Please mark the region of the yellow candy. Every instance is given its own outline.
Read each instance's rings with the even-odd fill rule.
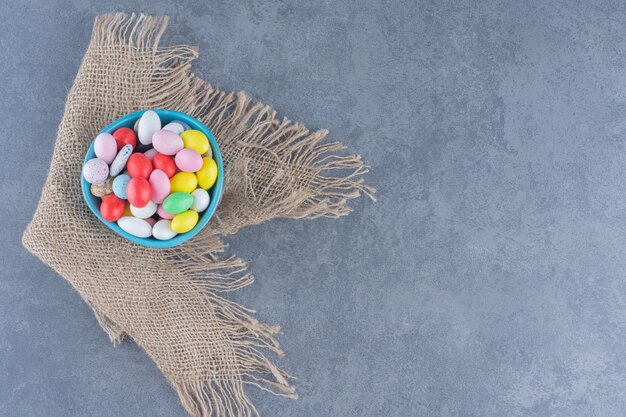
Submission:
[[[184,212],[175,215],[171,222],[170,226],[171,230],[177,233],[185,233],[189,231],[194,228],[198,221],[199,216],[197,212],[192,210],[188,210]]]
[[[213,186],[216,181],[218,174],[218,168],[215,161],[211,158],[207,157],[203,157],[203,165],[200,170],[196,171],[197,180],[199,187],[207,190]]]
[[[127,201],[126,200],[125,207],[122,217],[123,216],[134,216],[131,211],[130,208],[130,203]]]
[[[196,175],[194,173],[184,172],[179,172],[173,176],[170,180],[170,193],[179,192],[183,192],[190,193],[196,189],[198,182]]]
[[[180,136],[183,141],[185,149],[186,148],[192,149],[196,151],[201,155],[205,153],[209,150],[209,142],[207,138],[201,131],[195,130],[188,130],[181,133]]]

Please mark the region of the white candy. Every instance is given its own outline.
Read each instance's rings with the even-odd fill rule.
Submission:
[[[178,134],[182,133],[185,129],[184,128],[180,123],[176,122],[171,122],[164,127],[163,126],[163,130],[168,130]]]
[[[152,143],[152,135],[157,131],[161,129],[161,122],[159,117],[155,111],[151,110],[147,110],[140,118],[137,126],[138,136],[139,140],[142,144],[147,145]]]
[[[157,204],[150,200],[146,206],[140,208],[136,207],[131,204],[130,206],[130,210],[133,215],[138,218],[143,219],[150,217],[156,213],[158,207]]]
[[[180,120],[174,120],[173,122],[180,124],[183,128],[185,130],[190,130],[191,128],[188,124]]]
[[[162,219],[155,223],[152,229],[152,234],[155,239],[162,240],[167,240],[171,239],[178,234],[171,229],[171,220]]]
[[[93,158],[86,163],[83,168],[83,176],[87,182],[91,184],[100,185],[105,183],[109,174],[109,168],[107,164],[103,159]]]
[[[152,233],[152,228],[149,223],[145,220],[135,217],[129,216],[125,216],[120,218],[117,222],[118,226],[123,230],[132,235],[137,237],[144,238],[150,237]]]
[[[137,119],[135,123],[134,124],[133,130],[136,132],[138,132],[138,126],[140,119],[141,118]]]
[[[191,209],[199,213],[207,209],[210,201],[210,197],[207,191],[201,188],[198,188],[191,193],[194,198],[194,201],[191,207]]]

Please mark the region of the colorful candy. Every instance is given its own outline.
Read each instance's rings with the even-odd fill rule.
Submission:
[[[104,184],[91,184],[90,189],[91,193],[95,196],[98,197],[102,197],[112,192],[112,187],[113,177],[108,177]]]
[[[186,211],[175,215],[171,222],[171,228],[173,232],[180,233],[185,233],[191,230],[197,224],[199,217],[198,212],[191,210]]]
[[[125,203],[125,207],[124,211],[123,216],[132,216],[132,213],[130,209],[130,204],[127,200]]]
[[[163,219],[167,219],[169,220],[173,219],[175,215],[164,210],[162,206],[163,205],[159,205],[157,209],[157,215]]]
[[[152,234],[152,228],[149,222],[146,221],[146,220],[131,216],[122,216],[117,222],[118,226],[123,230],[132,235],[137,237],[144,238],[150,237]]]
[[[188,193],[182,192],[175,192],[171,194],[164,200],[162,205],[164,210],[170,213],[174,214],[178,214],[183,212],[189,209],[194,203],[194,199],[192,195]]]
[[[95,184],[97,185],[105,183],[108,177],[109,173],[109,167],[105,161],[101,159],[97,158],[93,158],[86,163],[83,168],[83,175],[86,181],[91,184]]]
[[[208,157],[204,157],[202,166],[196,173],[198,185],[203,189],[207,190],[213,186],[217,180],[218,172],[217,164],[213,159]]]
[[[183,141],[185,148],[192,149],[197,152],[201,155],[208,151],[209,145],[208,138],[201,132],[197,130],[187,130],[180,134]]]
[[[162,171],[166,174],[169,179],[176,173],[176,167],[174,159],[170,156],[158,153],[153,158],[152,163],[155,170],[158,169]]]
[[[180,120],[174,120],[173,122],[180,124],[183,128],[185,130],[190,130],[191,128],[188,124]]]
[[[132,153],[133,147],[129,144],[125,144],[120,150],[115,158],[111,164],[110,169],[110,176],[116,176],[125,168],[126,164]]]
[[[171,229],[171,220],[167,219],[161,219],[155,223],[152,229],[152,234],[156,239],[161,240],[169,240],[178,234]]]
[[[127,185],[131,178],[128,174],[120,174],[114,178],[112,186],[112,190],[114,194],[120,198],[125,200],[127,199],[126,192]]]
[[[100,213],[105,221],[116,222],[121,229],[136,237],[169,240],[181,233],[189,233],[198,223],[200,214],[209,208],[211,198],[208,191],[215,183],[219,174],[207,136],[201,131],[192,129],[183,121],[175,120],[163,125],[156,111],[148,110],[134,122],[134,128],[122,127],[111,133],[101,132],[94,140],[93,149],[96,157],[86,162],[83,168],[83,177],[90,185],[91,195],[101,198]]]
[[[194,199],[191,209],[197,212],[202,212],[208,208],[210,201],[210,197],[207,191],[201,188],[198,188],[191,193]]]
[[[152,190],[148,180],[142,177],[135,177],[130,180],[127,186],[126,191],[127,198],[131,206],[139,207],[140,208],[145,207],[149,203],[152,196]]]
[[[157,113],[152,110],[147,110],[143,114],[139,120],[137,128],[138,130],[138,137],[140,142],[145,145],[148,145],[152,143],[152,138],[155,132],[161,129],[161,122],[159,117]]]
[[[183,192],[190,193],[197,188],[198,182],[196,175],[192,173],[186,172],[179,172],[173,176],[170,180],[170,188],[171,192]]]
[[[152,142],[153,147],[160,153],[167,155],[174,155],[178,153],[184,146],[183,141],[179,135],[169,130],[162,129],[154,133],[153,137]]]
[[[97,158],[101,159],[107,163],[107,164],[111,164],[116,156],[118,150],[115,138],[111,134],[107,133],[101,133],[94,139],[94,152]]]
[[[179,135],[185,130],[184,126],[178,122],[174,121],[175,122],[171,122],[162,128],[164,129],[162,130],[168,130],[173,132]]]
[[[152,189],[152,201],[159,204],[170,194],[170,181],[166,174],[161,170],[155,168],[150,175],[149,182]]]
[[[131,213],[136,217],[143,219],[150,217],[156,213],[157,209],[157,204],[152,201],[148,201],[148,203],[143,207],[136,207],[131,204],[130,209]]]
[[[187,172],[195,172],[202,168],[203,164],[203,160],[199,153],[192,149],[185,148],[181,150],[176,154],[175,159],[176,166],[182,171]]]
[[[100,206],[100,212],[103,218],[107,221],[111,222],[116,221],[121,218],[124,212],[125,208],[125,202],[113,194],[109,194],[104,197]]]
[[[152,171],[152,164],[148,158],[142,153],[133,153],[129,159],[126,166],[128,173],[132,178],[139,177],[143,178],[148,179]]]
[[[132,148],[136,148],[137,139],[137,135],[133,130],[129,128],[124,127],[116,130],[112,135],[116,142],[118,151],[123,147],[128,144],[132,146]]]
[[[156,154],[158,154],[158,152],[156,149],[152,148],[151,148],[144,152],[144,155],[152,162],[153,159]]]

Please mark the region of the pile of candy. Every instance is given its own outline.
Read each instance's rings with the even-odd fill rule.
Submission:
[[[207,209],[210,199],[208,191],[215,183],[218,175],[217,163],[212,159],[212,151],[207,137],[200,131],[192,129],[183,121],[173,121],[162,128],[160,119],[156,112],[148,109],[137,121],[133,129],[125,127],[118,129],[111,134],[102,132],[94,140],[94,150],[96,157],[86,162],[83,168],[83,177],[91,184],[90,190],[93,195],[101,198],[100,213],[106,221],[117,223],[121,229],[137,237],[146,238],[152,236],[159,240],[168,240],[180,233],[185,233],[193,229],[198,221],[200,213]]]

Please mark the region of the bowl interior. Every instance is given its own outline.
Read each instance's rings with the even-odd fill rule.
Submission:
[[[93,213],[108,227],[129,240],[141,245],[154,248],[167,248],[179,245],[195,236],[209,221],[213,215],[221,198],[223,187],[223,164],[217,141],[210,130],[198,120],[186,114],[171,110],[163,110],[153,109],[159,116],[163,125],[175,120],[179,120],[185,122],[193,129],[201,131],[207,136],[213,153],[213,158],[218,166],[218,175],[215,185],[209,190],[210,202],[209,207],[201,213],[197,224],[192,230],[186,233],[180,234],[169,240],[157,240],[152,237],[146,238],[141,238],[131,235],[120,228],[116,222],[109,222],[103,219],[99,210],[101,199],[91,194],[89,183],[81,176],[82,193],[87,204]],[[103,129],[101,132],[111,133],[122,127],[133,128],[136,121],[147,110],[142,110],[125,116],[115,121]],[[85,162],[95,157],[93,139],[85,157]]]

